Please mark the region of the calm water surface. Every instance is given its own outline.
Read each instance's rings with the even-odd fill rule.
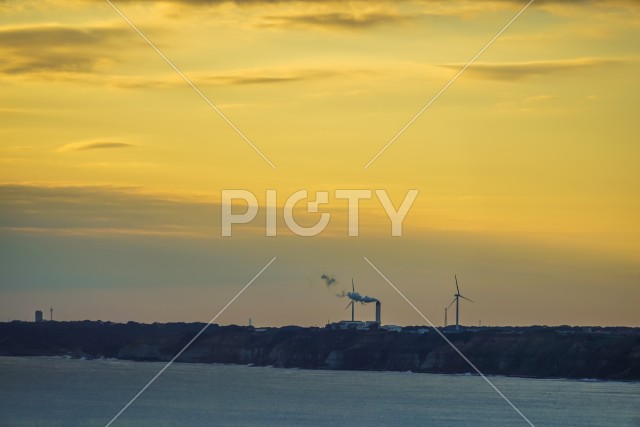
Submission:
[[[382,372],[325,371],[276,369],[228,365],[174,364],[115,422],[114,426],[302,426],[310,425],[342,426],[379,425],[410,426],[516,426],[527,424],[481,377]],[[105,360],[74,360],[58,358],[0,358],[0,426],[104,426],[164,364],[160,363]],[[640,383],[633,383],[527,379],[491,377],[492,381],[536,426],[640,426]]]

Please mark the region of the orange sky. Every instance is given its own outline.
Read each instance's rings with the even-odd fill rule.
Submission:
[[[359,291],[382,299],[385,323],[424,323],[362,259],[366,255],[438,325],[454,292],[453,275],[458,273],[465,293],[476,302],[463,306],[460,319],[468,324],[565,324],[638,325],[640,229],[638,120],[640,8],[635,1],[535,2],[476,62],[366,170],[362,168],[526,3],[517,1],[476,2],[414,1],[117,1],[113,2],[278,169],[265,162],[106,2],[42,0],[0,2],[0,89],[0,234],[0,317],[22,319],[53,305],[59,318],[150,321],[207,320],[273,256],[279,258],[219,321],[229,323],[320,325],[346,317],[345,302],[334,296],[355,278]],[[420,192],[405,221],[403,237],[391,238],[389,221],[376,198],[360,204],[360,237],[346,237],[346,202],[330,198],[331,223],[321,235],[306,238],[289,235],[282,219],[282,203],[297,189],[333,192],[337,189],[385,189],[396,202],[411,188]],[[255,222],[237,226],[233,237],[220,238],[220,197],[222,189],[246,189],[255,193],[261,206]],[[264,237],[264,196],[266,189],[277,189],[279,237]],[[321,274],[335,275],[339,282],[328,290],[320,279]],[[362,318],[373,317],[373,307],[361,307]]]

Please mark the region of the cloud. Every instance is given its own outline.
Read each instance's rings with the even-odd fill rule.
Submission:
[[[271,27],[319,27],[349,29],[362,29],[387,24],[395,24],[407,22],[415,17],[389,12],[364,13],[360,14],[336,12],[334,13],[323,13],[274,16],[268,16],[264,17],[265,22],[264,26]]]
[[[242,6],[269,5],[281,3],[318,4],[339,4],[344,2],[337,0],[164,0],[168,3],[181,4],[181,5],[198,7],[210,5],[213,6],[227,4],[234,4]],[[152,3],[157,1],[155,0],[126,0],[126,2],[133,3]],[[378,3],[388,3],[389,0],[365,0],[365,2]]]
[[[155,163],[149,162],[91,162],[82,166],[89,168],[117,169],[121,170],[125,168],[130,169],[144,169],[153,168],[159,166]]]
[[[231,70],[219,73],[187,73],[190,80],[199,87],[214,86],[272,85],[324,79],[340,75],[344,72],[330,69],[314,69],[279,67],[263,68]],[[184,81],[174,74],[170,74],[162,77],[128,76],[113,76],[107,79],[107,83],[116,88],[129,89],[166,89],[185,85]]]
[[[204,237],[215,236],[214,220],[217,205],[201,196],[177,195],[146,191],[139,187],[110,185],[79,185],[36,183],[0,183],[0,198],[4,201],[0,209],[0,230],[16,233],[70,235],[88,235],[107,236],[113,233],[118,234],[188,237]]]
[[[272,69],[240,70],[226,74],[195,76],[197,80],[209,85],[220,86],[263,84],[286,83],[319,79],[335,76],[339,72],[328,69],[299,69],[276,68]]]
[[[341,0],[165,0],[166,2],[173,3],[196,6],[224,4],[232,3],[240,5],[253,5],[283,3],[301,3],[320,4],[343,3]],[[616,3],[609,0],[578,0],[571,2],[564,0],[540,0],[540,4],[559,4],[574,3],[579,5],[590,4],[605,4],[609,3],[624,4],[637,4],[637,0],[618,0]],[[452,2],[445,0],[359,0],[351,3],[359,3],[370,4],[374,3],[381,4],[386,4],[392,2],[421,3],[440,3],[447,4]],[[498,0],[490,3],[502,4],[509,3],[520,4],[520,0]],[[157,0],[124,0],[127,2],[134,2],[138,3],[153,2]]]
[[[563,72],[570,72],[581,71],[620,62],[618,59],[596,58],[579,58],[575,59],[540,61],[534,61],[510,63],[475,63],[464,73],[472,77],[486,79],[512,81],[534,76],[553,74]],[[465,64],[445,64],[438,66],[459,71]]]
[[[542,103],[551,101],[557,99],[557,97],[556,96],[548,95],[538,95],[534,96],[531,96],[524,99],[523,98],[523,102],[528,103]]]
[[[93,71],[101,65],[112,62],[116,53],[120,50],[116,48],[130,44],[133,40],[131,31],[123,27],[93,26],[82,27],[78,26],[63,26],[55,24],[42,24],[35,25],[0,27],[0,55],[4,58],[0,65],[0,73],[11,75],[17,75],[46,72],[63,73],[85,73]]]
[[[36,114],[40,112],[39,110],[30,108],[22,108],[4,107],[0,107],[0,115],[13,115],[32,114]]]
[[[133,147],[133,144],[119,142],[107,141],[88,141],[86,142],[68,143],[58,148],[58,152],[77,151],[82,151],[98,149],[103,149],[124,148]]]
[[[496,106],[500,112],[531,113],[545,111],[549,111],[550,104],[557,100],[557,96],[547,95],[535,95],[512,101],[507,101],[499,102]],[[559,111],[556,107],[554,111],[558,112]]]
[[[169,193],[141,187],[121,185],[84,185],[63,183],[33,182],[17,183],[0,183],[0,237],[3,233],[20,234],[103,236],[121,235],[158,236],[204,239],[217,238],[221,236],[220,219],[221,205],[215,194],[186,192],[182,193]],[[234,230],[234,236],[264,236],[265,211],[261,209],[255,220]],[[287,235],[285,224],[278,224],[278,235]],[[303,223],[305,218],[302,212],[295,217]]]
[[[185,192],[181,193],[166,193],[148,188],[118,185],[83,185],[63,183],[34,182],[0,183],[0,237],[3,233],[28,234],[102,236],[107,237],[116,234],[177,237],[205,239],[221,238],[220,220],[221,204],[217,194]],[[234,236],[264,236],[265,210],[260,208],[258,214],[251,223],[241,225],[233,230]],[[333,224],[322,235],[328,237],[346,235],[346,206],[331,210]],[[302,205],[295,210],[296,220],[301,224],[315,224],[315,213],[308,213]],[[283,222],[278,221],[278,236],[294,235]]]

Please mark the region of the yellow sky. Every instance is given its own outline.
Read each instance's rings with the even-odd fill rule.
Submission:
[[[171,245],[144,241],[145,236],[179,236],[185,239],[215,239],[214,248],[224,254],[228,243],[219,239],[219,212],[213,208],[224,188],[253,190],[262,202],[266,188],[278,190],[280,205],[294,190],[330,191],[341,188],[385,189],[398,201],[410,188],[421,192],[405,222],[406,252],[431,243],[434,236],[448,235],[507,242],[495,254],[512,244],[525,261],[531,248],[567,251],[578,264],[591,265],[593,258],[624,264],[630,271],[621,287],[637,293],[640,201],[639,144],[640,7],[633,1],[535,2],[431,107],[366,170],[362,167],[488,42],[525,2],[359,1],[117,1],[113,2],[278,168],[274,170],[213,111],[104,1],[0,1],[0,179],[3,189],[2,230],[28,254],[47,246],[47,239],[79,235],[99,241],[106,235],[138,236],[142,245]],[[383,252],[389,243],[389,225],[376,199],[361,205],[361,226],[365,235],[379,240],[362,246]],[[332,200],[333,228],[324,236],[295,243],[297,250],[321,251],[319,240],[344,237],[345,205]],[[34,279],[14,264],[1,283],[7,292],[49,286],[44,271]],[[592,322],[638,323],[638,316],[612,307]],[[253,245],[266,245],[261,217],[239,231]],[[361,246],[344,241],[341,255],[360,256]],[[546,277],[551,281],[574,274],[566,268]],[[80,267],[62,259],[54,265],[61,271]],[[572,322],[557,310],[547,321]],[[97,264],[90,272],[113,273],[107,265]],[[256,272],[262,263],[255,257],[246,268]],[[59,284],[80,280],[60,273]],[[589,284],[606,294],[608,282]],[[73,244],[65,241],[59,250],[73,252]],[[406,278],[417,275],[408,262]],[[19,310],[31,312],[28,298]],[[497,316],[495,322],[519,322]],[[330,256],[322,268],[333,269]],[[270,322],[288,322],[276,316]],[[306,323],[296,316],[290,322]]]

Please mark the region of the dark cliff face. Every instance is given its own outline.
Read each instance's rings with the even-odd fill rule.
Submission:
[[[177,361],[185,362],[251,364],[261,366],[290,367],[318,369],[385,370],[439,373],[460,373],[473,372],[471,367],[434,331],[424,334],[378,330],[365,331],[310,328],[272,328],[261,331],[238,326],[220,327],[212,324]],[[623,328],[588,333],[550,328],[482,328],[477,330],[446,334],[450,341],[485,374],[536,377],[591,378],[615,380],[640,380],[640,333],[637,329]],[[0,323],[0,356],[61,356],[96,358],[100,357],[154,361],[169,361],[205,324],[118,324],[86,321],[32,323],[18,322]]]

